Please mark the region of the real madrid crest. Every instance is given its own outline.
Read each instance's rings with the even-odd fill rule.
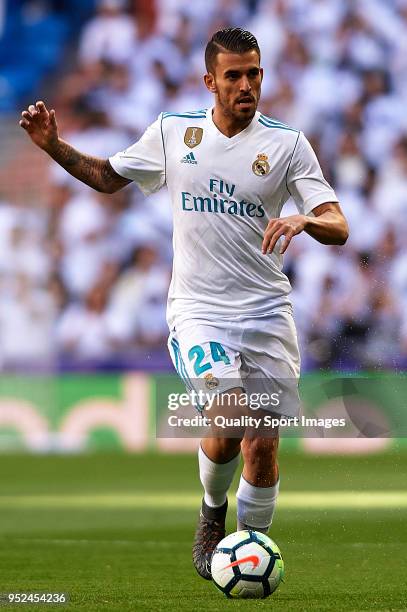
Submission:
[[[203,129],[199,127],[188,127],[185,133],[184,138],[184,142],[189,148],[193,148],[197,146],[201,143],[203,135]]]
[[[219,384],[219,380],[210,373],[209,373],[204,376],[205,384],[205,386],[210,390],[215,389]]]
[[[270,171],[270,165],[268,161],[268,156],[265,154],[260,153],[259,155],[258,153],[256,160],[253,162],[252,167],[253,172],[258,176],[263,176],[267,175]]]

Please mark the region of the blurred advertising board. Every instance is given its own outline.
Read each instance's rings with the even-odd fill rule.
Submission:
[[[209,435],[198,419],[205,416],[205,410],[200,412],[193,407],[182,383],[176,375],[131,372],[122,374],[107,374],[103,373],[47,375],[3,375],[0,379],[0,452],[25,451],[39,453],[73,453],[115,449],[130,452],[142,452],[152,450],[172,452],[186,452],[196,449],[201,435]],[[301,416],[296,420],[281,420],[279,429],[283,446],[317,453],[332,453],[375,452],[391,448],[394,441],[407,441],[407,375],[384,374],[349,376],[332,374],[306,374],[300,382]],[[219,419],[221,435],[229,435],[227,419],[220,415]],[[207,385],[213,389],[218,381],[212,377]],[[260,413],[251,412],[255,417]]]

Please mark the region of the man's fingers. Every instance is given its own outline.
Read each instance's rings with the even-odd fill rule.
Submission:
[[[31,123],[25,119],[21,119],[19,122],[19,125],[28,132],[30,133],[33,131],[33,127]]]
[[[30,122],[31,122],[32,127],[36,126],[42,129],[46,128],[51,118],[49,113],[42,101],[38,101],[35,105],[29,105],[28,110],[22,111],[22,117]]]
[[[284,235],[285,239],[280,249],[280,254],[283,254],[287,249],[293,237],[303,231],[305,225],[304,221],[305,217],[301,215],[295,215],[281,219],[272,219],[267,226],[263,239],[262,248],[262,254],[270,254],[274,249],[279,238]]]
[[[268,228],[263,243],[262,249],[264,254],[268,254],[272,253],[276,244],[280,237],[285,236],[285,240],[280,250],[280,254],[283,254],[287,248],[292,238],[296,234],[293,228],[285,226],[278,227],[278,225],[271,228],[271,232]]]
[[[19,122],[20,127],[21,127],[30,134],[31,138],[34,138],[34,135],[39,136],[41,135],[45,137],[50,133],[57,131],[57,126],[55,116],[55,111],[53,110],[49,112],[42,100],[38,100],[34,104],[30,104],[21,114],[21,118]]]
[[[56,128],[57,126],[55,112],[54,108],[53,110],[52,108],[49,114],[51,125]]]
[[[29,105],[28,110],[22,112],[22,117],[32,122],[38,123],[38,120],[44,121],[45,117],[46,118],[44,114],[40,114],[40,113],[33,105]]]
[[[48,112],[47,111],[46,107],[43,101],[37,101],[35,106],[40,113],[44,112]]]
[[[294,229],[291,227],[288,227],[284,228],[282,233],[285,237],[285,239],[280,249],[280,254],[284,253],[288,247],[291,241],[291,240],[296,233]]]
[[[263,238],[262,249],[263,254],[266,254],[268,244],[275,230],[275,226],[278,221],[277,219],[274,220],[269,222],[268,226],[267,227]]]
[[[285,233],[285,239],[282,246],[280,250],[280,255],[284,254],[284,253],[288,247],[294,234],[292,231]]]
[[[267,253],[270,254],[272,253],[279,238],[283,235],[285,231],[284,228],[281,228],[275,232],[273,236],[267,249]]]
[[[268,234],[265,238],[263,249],[263,254],[268,254],[272,252],[274,248],[277,241],[284,232],[284,228],[276,226],[273,230],[272,232],[268,232]]]
[[[39,114],[39,118],[41,119],[43,127],[50,119],[50,114],[43,101],[37,101],[36,103],[36,107]]]

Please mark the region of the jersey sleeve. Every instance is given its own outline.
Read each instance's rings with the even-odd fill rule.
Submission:
[[[146,129],[141,139],[123,151],[117,153],[108,159],[114,171],[123,177],[135,182],[144,194],[148,195],[157,191],[165,184],[165,156],[162,133],[162,119],[161,114],[158,119]]]
[[[302,132],[300,131],[292,156],[287,175],[287,187],[295,202],[300,213],[307,215],[315,208],[321,204],[328,202],[339,202],[335,192],[324,177],[315,153],[310,144]]]

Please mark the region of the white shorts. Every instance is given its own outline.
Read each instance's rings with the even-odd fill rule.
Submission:
[[[218,394],[237,387],[242,388],[249,398],[256,400],[259,394],[263,394],[261,408],[286,416],[298,416],[299,410],[298,383],[300,371],[300,359],[295,326],[291,311],[278,311],[267,316],[236,322],[218,323],[203,321],[194,321],[186,322],[171,331],[168,342],[169,350],[176,370],[186,386],[187,390],[209,394]],[[267,395],[274,398],[267,403]],[[276,393],[280,395],[276,404]]]

